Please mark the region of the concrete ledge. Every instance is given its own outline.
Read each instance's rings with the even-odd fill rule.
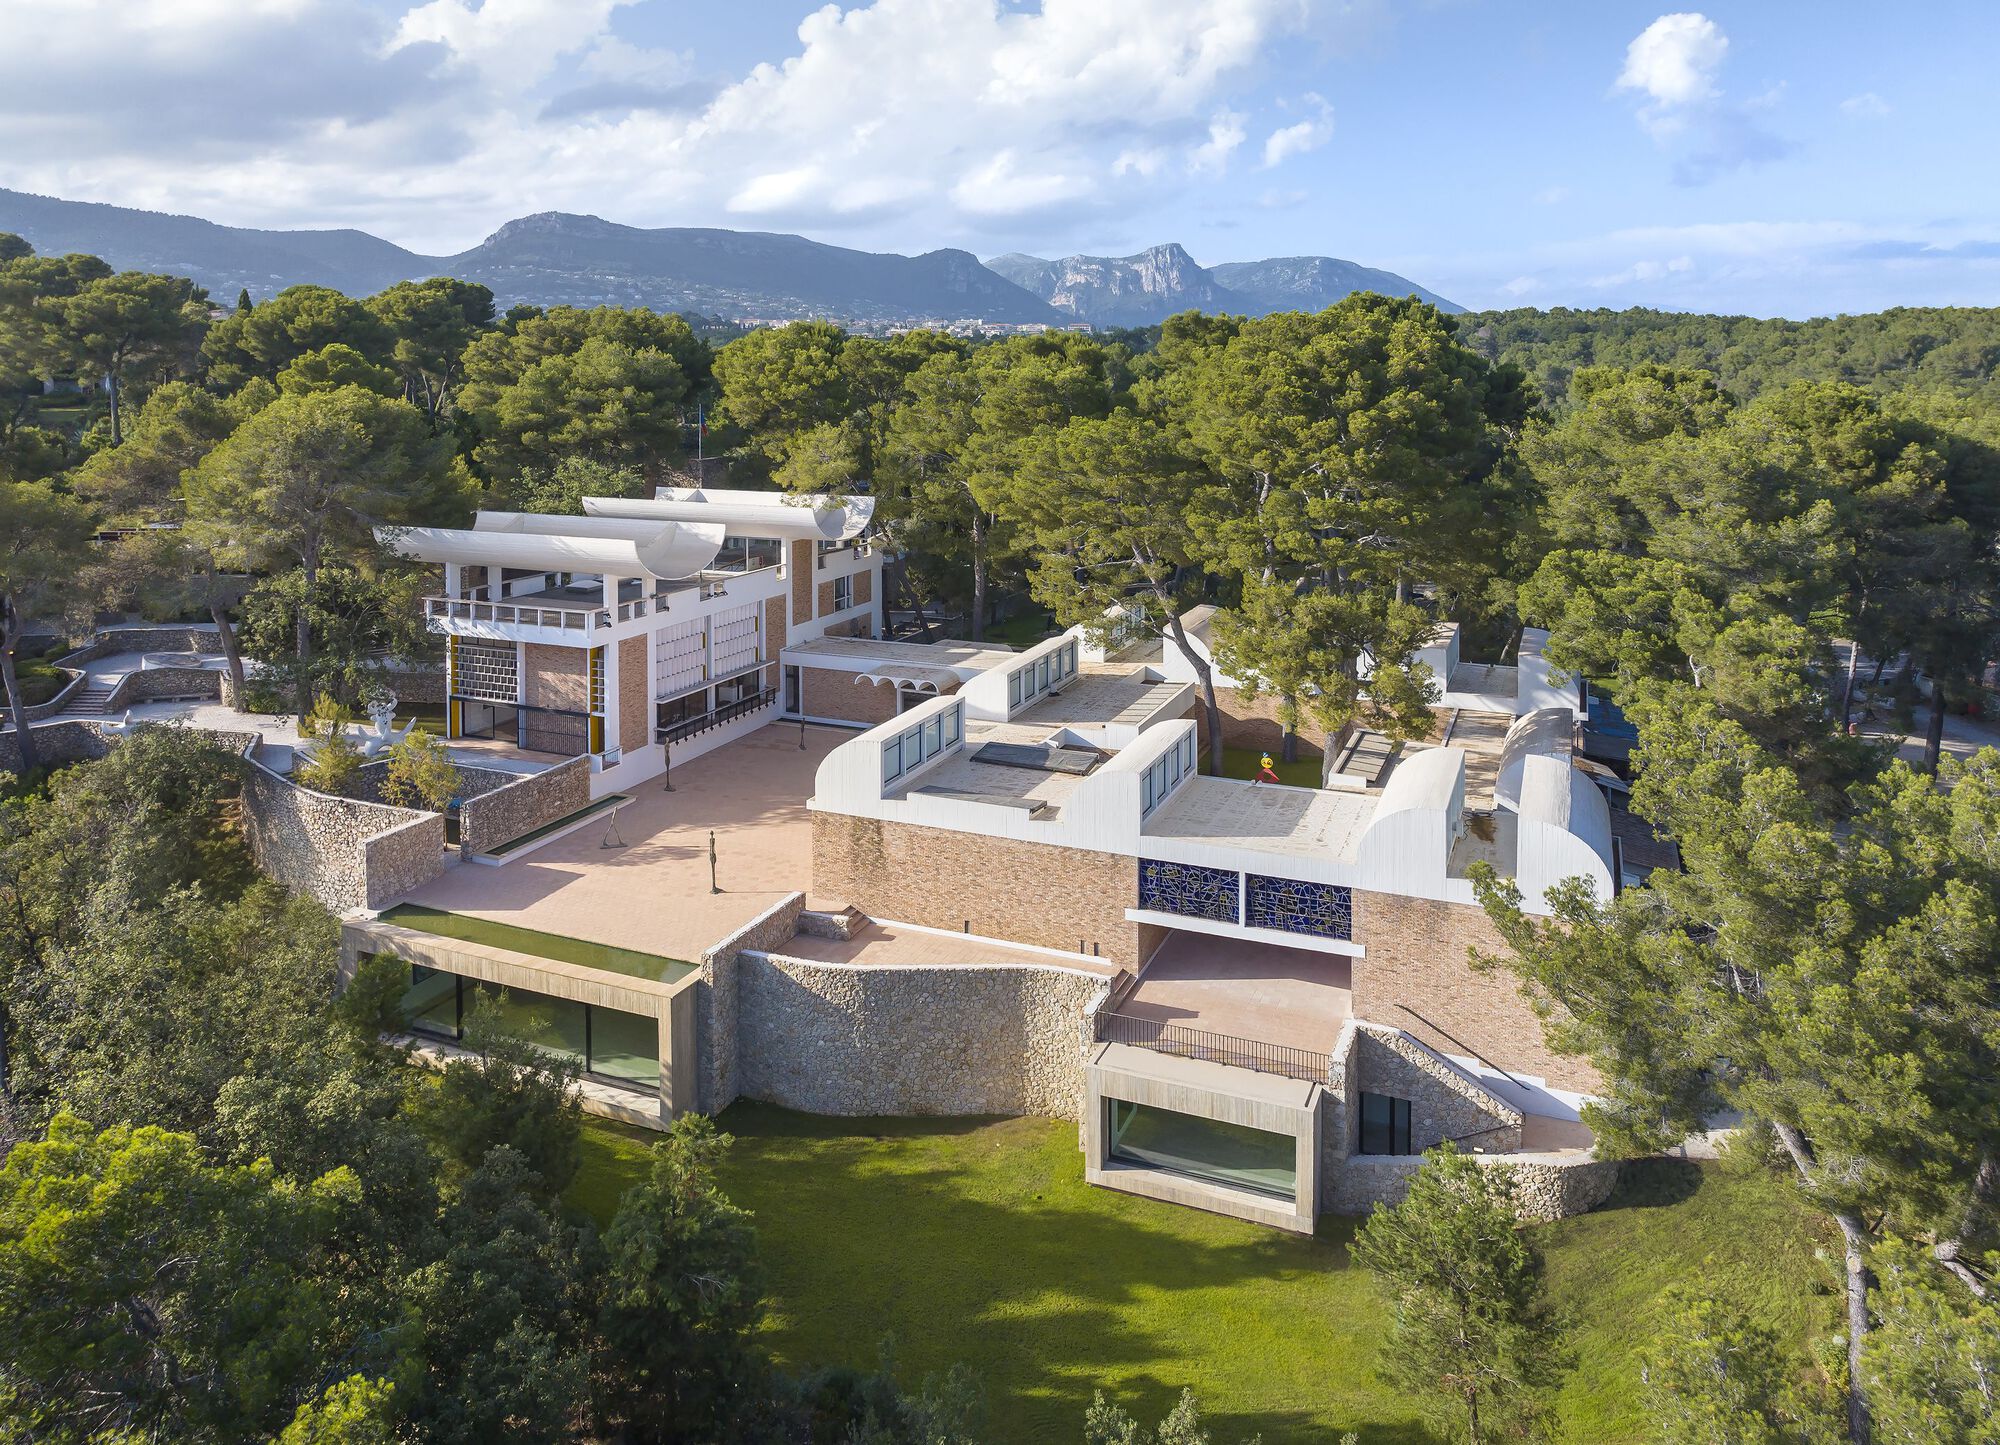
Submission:
[[[1157,1053],[1129,1045],[1098,1044],[1088,1053],[1083,1137],[1086,1181],[1301,1233],[1312,1233],[1319,1208],[1322,1098],[1325,1091],[1320,1084]],[[1109,1101],[1132,1103],[1292,1138],[1296,1196],[1290,1201],[1113,1158],[1105,1110]]]
[[[1282,1199],[1113,1159],[1105,1168],[1085,1167],[1085,1183],[1301,1234],[1313,1234],[1313,1221],[1299,1215],[1295,1207]]]

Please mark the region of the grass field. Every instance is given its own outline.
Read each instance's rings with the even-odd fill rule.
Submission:
[[[1366,1275],[1346,1263],[1352,1222],[1331,1221],[1314,1240],[1084,1186],[1074,1126],[1046,1120],[828,1119],[738,1103],[720,1121],[738,1140],[723,1174],[730,1195],[756,1214],[769,1304],[768,1345],[784,1367],[873,1363],[879,1340],[893,1333],[899,1370],[909,1382],[963,1360],[981,1375],[989,1400],[989,1438],[1004,1442],[1075,1438],[1094,1387],[1156,1419],[1185,1385],[1202,1397],[1218,1445],[1261,1431],[1266,1445],[1327,1441],[1352,1428],[1366,1445],[1431,1445],[1411,1403],[1379,1382],[1373,1370],[1385,1313]],[[1815,1255],[1824,1232],[1775,1181],[1745,1168],[1657,1161],[1631,1168],[1618,1196],[1602,1211],[1541,1230],[1553,1295],[1571,1319],[1581,1364],[1560,1399],[1565,1439],[1585,1445],[1642,1440],[1634,1351],[1659,1291],[1679,1277],[1725,1280],[1763,1317],[1798,1342],[1832,1325],[1831,1275]],[[649,1135],[593,1120],[586,1126],[584,1166],[570,1199],[603,1221],[641,1170]]]
[[[1280,761],[1274,751],[1275,772],[1282,783],[1293,786],[1319,788],[1322,783],[1322,761],[1317,758],[1306,758],[1290,763]],[[1224,748],[1221,777],[1248,780],[1258,778],[1261,754],[1258,750]],[[1205,751],[1202,757],[1202,772],[1209,772]]]

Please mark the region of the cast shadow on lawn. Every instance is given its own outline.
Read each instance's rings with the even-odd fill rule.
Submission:
[[[1667,1157],[1626,1160],[1621,1167],[1616,1185],[1610,1197],[1593,1212],[1669,1207],[1692,1198],[1701,1188],[1702,1176],[1699,1164],[1692,1160]]]
[[[1217,1445],[1261,1434],[1267,1445],[1331,1438],[1355,1428],[1367,1445],[1431,1445],[1427,1430],[1392,1413],[1401,1405],[1373,1377],[1372,1356],[1384,1322],[1369,1284],[1350,1272],[1347,1249],[1356,1221],[1329,1220],[1316,1238],[1303,1238],[1085,1186],[1074,1148],[1027,1152],[1018,1178],[953,1166],[969,1135],[1015,1121],[952,1119],[830,1119],[739,1103],[720,1122],[740,1140],[727,1174],[740,1202],[758,1211],[779,1349],[790,1368],[832,1363],[871,1365],[878,1340],[894,1335],[900,1371],[909,1383],[961,1360],[979,1373],[988,1395],[995,1440],[1074,1438],[1095,1388],[1145,1419],[1162,1418],[1187,1385],[1201,1395]],[[1332,1420],[1296,1409],[1229,1409],[1228,1395],[1267,1381],[1272,1397],[1324,1399]],[[875,1146],[890,1139],[914,1140],[917,1150],[890,1158]],[[807,1200],[805,1218],[774,1200]]]

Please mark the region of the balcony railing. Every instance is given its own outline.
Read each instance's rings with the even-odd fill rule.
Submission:
[[[1200,1060],[1310,1082],[1327,1083],[1331,1062],[1328,1054],[1202,1031],[1130,1014],[1100,1013],[1095,1024],[1097,1041],[1138,1047],[1178,1057]]]
[[[733,720],[772,705],[777,697],[777,689],[767,689],[760,692],[656,730],[656,740],[669,745],[722,725]]]
[[[450,622],[485,623],[529,627],[573,633],[582,636],[611,625],[611,615],[605,608],[548,603],[497,602],[432,596],[424,599],[426,619],[434,625]]]

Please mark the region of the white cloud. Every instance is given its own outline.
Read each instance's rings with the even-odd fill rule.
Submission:
[[[1278,165],[1290,157],[1316,150],[1327,143],[1333,132],[1333,109],[1318,94],[1308,93],[1304,98],[1304,103],[1316,111],[1315,115],[1272,132],[1265,140],[1262,165],[1268,169]]]
[[[1744,101],[1732,102],[1725,95],[1718,77],[1729,50],[1729,39],[1713,21],[1698,12],[1678,12],[1661,16],[1630,42],[1615,88],[1639,92],[1644,99],[1635,112],[1639,125],[1672,160],[1674,180],[1683,185],[1699,185],[1727,171],[1784,156],[1794,148],[1768,128],[1763,117],[1777,106],[1785,90],[1781,82]]]
[[[1847,98],[1840,103],[1841,112],[1850,116],[1865,118],[1880,118],[1890,114],[1892,107],[1879,95],[1870,90]]]
[[[1218,174],[1226,169],[1229,158],[1248,136],[1245,127],[1246,118],[1243,114],[1226,109],[1216,113],[1210,121],[1207,140],[1192,148],[1188,154],[1188,169],[1195,174]]]
[[[1714,98],[1718,93],[1714,78],[1728,50],[1728,40],[1718,26],[1703,14],[1683,12],[1661,15],[1628,45],[1624,68],[1616,81],[1619,88],[1640,90],[1664,105],[1677,106]]]
[[[1510,297],[1521,298],[1541,289],[1541,282],[1533,276],[1522,275],[1517,276],[1503,284],[1500,289]]]
[[[994,216],[1049,219],[1048,212],[1121,214],[1225,170],[1248,138],[1248,109],[1272,52],[1288,38],[1346,43],[1353,0],[855,0],[808,13],[787,53],[728,77],[702,71],[699,58],[633,44],[625,16],[668,0],[175,0],[174,5],[88,0],[60,6],[0,0],[0,184],[72,197],[197,211],[236,224],[355,224],[432,252],[461,249],[491,224],[534,209],[607,210],[634,224],[694,224],[739,215],[799,228],[869,225],[904,211],[923,214],[927,241],[992,234]]]
[[[1571,192],[1569,187],[1559,184],[1547,186],[1535,193],[1533,199],[1537,205],[1558,205],[1569,199]]]

